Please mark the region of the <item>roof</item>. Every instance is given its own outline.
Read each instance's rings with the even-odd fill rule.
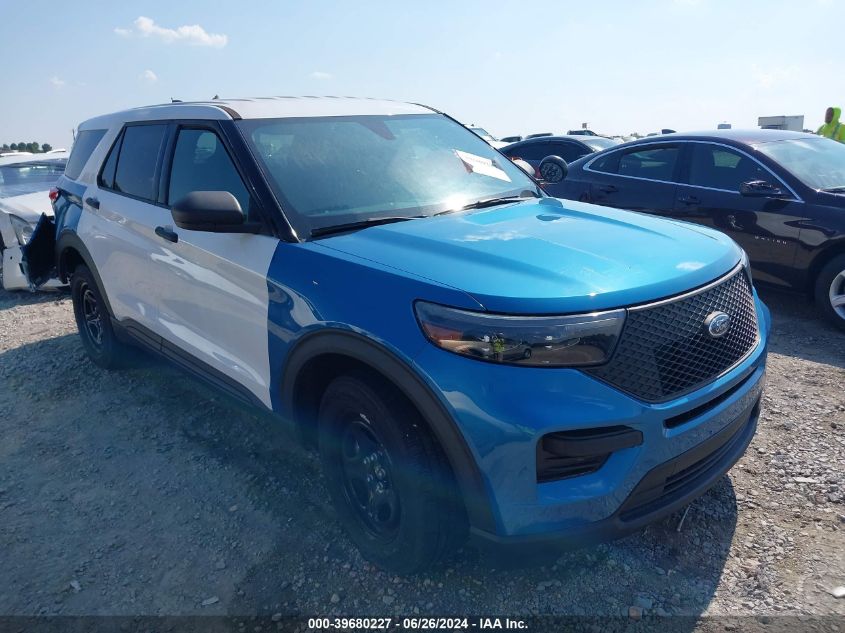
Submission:
[[[645,137],[632,142],[634,143],[646,141],[650,142],[662,140],[677,140],[681,139],[706,140],[724,140],[744,144],[756,144],[768,142],[805,138],[813,135],[802,132],[797,132],[782,130],[760,129],[725,129],[721,130],[714,130],[683,132]]]
[[[300,97],[279,96],[275,97],[241,98],[191,102],[178,102],[141,107],[105,115],[90,119],[80,125],[80,129],[97,129],[128,121],[183,119],[210,119],[214,120],[338,116],[375,115],[430,114],[433,110],[424,106],[396,101],[364,98],[327,96],[323,97],[306,96]]]

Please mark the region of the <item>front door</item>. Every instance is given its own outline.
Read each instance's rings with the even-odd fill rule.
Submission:
[[[790,285],[793,281],[793,264],[799,237],[799,221],[804,215],[804,203],[791,194],[785,184],[749,155],[723,145],[700,142],[689,143],[688,171],[683,177],[684,183],[678,185],[676,200],[672,215],[677,218],[702,224],[726,233],[748,253],[755,279],[777,285]],[[739,193],[741,183],[764,179],[790,194],[788,198],[747,197]]]
[[[203,232],[173,227],[171,219],[165,228],[175,233],[176,241],[159,238],[166,255],[159,260],[161,285],[158,309],[159,329],[164,339],[163,351],[178,361],[185,361],[185,353],[203,362],[221,381],[235,383],[250,392],[259,401],[270,408],[270,380],[268,342],[268,296],[267,273],[279,240],[271,235]],[[177,129],[165,182],[168,208],[190,191],[228,191],[235,196],[250,221],[261,221],[257,208],[218,130],[213,127],[183,126]]]

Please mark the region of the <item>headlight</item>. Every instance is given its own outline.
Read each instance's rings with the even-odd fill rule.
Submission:
[[[10,221],[19,243],[22,246],[26,245],[33,234],[34,226],[25,220],[15,215],[10,214]]]
[[[625,318],[625,309],[572,316],[508,316],[466,311],[419,301],[415,305],[416,314],[424,334],[431,342],[447,351],[491,362],[536,366],[548,366],[552,367],[597,365],[606,362],[610,357],[618,340]]]

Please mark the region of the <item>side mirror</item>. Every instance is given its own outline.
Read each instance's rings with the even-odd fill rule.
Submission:
[[[542,181],[546,183],[555,184],[559,183],[566,178],[568,171],[568,164],[560,157],[555,155],[551,155],[546,157],[540,162],[538,170]]]
[[[256,233],[260,231],[261,224],[255,223],[246,223],[246,218],[236,198],[228,191],[192,191],[174,203],[171,210],[171,214],[176,225],[181,228],[190,230],[210,232],[229,233]]]
[[[779,187],[767,181],[759,180],[745,182],[740,184],[739,192],[742,196],[749,197],[755,197],[778,198],[788,197],[788,194]]]
[[[535,175],[535,171],[533,167],[528,162],[520,158],[516,158],[511,161],[527,174],[533,178]]]

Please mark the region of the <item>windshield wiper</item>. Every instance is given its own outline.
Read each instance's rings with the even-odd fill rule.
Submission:
[[[363,220],[335,225],[315,228],[310,231],[310,237],[317,237],[344,232],[366,228],[371,226],[375,226],[415,219],[420,219],[427,216],[397,216],[368,218]]]
[[[525,190],[518,195],[504,196],[489,198],[476,201],[462,206],[458,209],[450,209],[433,214],[438,216],[465,210],[478,209],[496,206],[526,199],[540,197],[536,193],[529,190]]]
[[[841,186],[820,189],[822,190],[820,191],[831,193],[845,193],[845,185]]]

